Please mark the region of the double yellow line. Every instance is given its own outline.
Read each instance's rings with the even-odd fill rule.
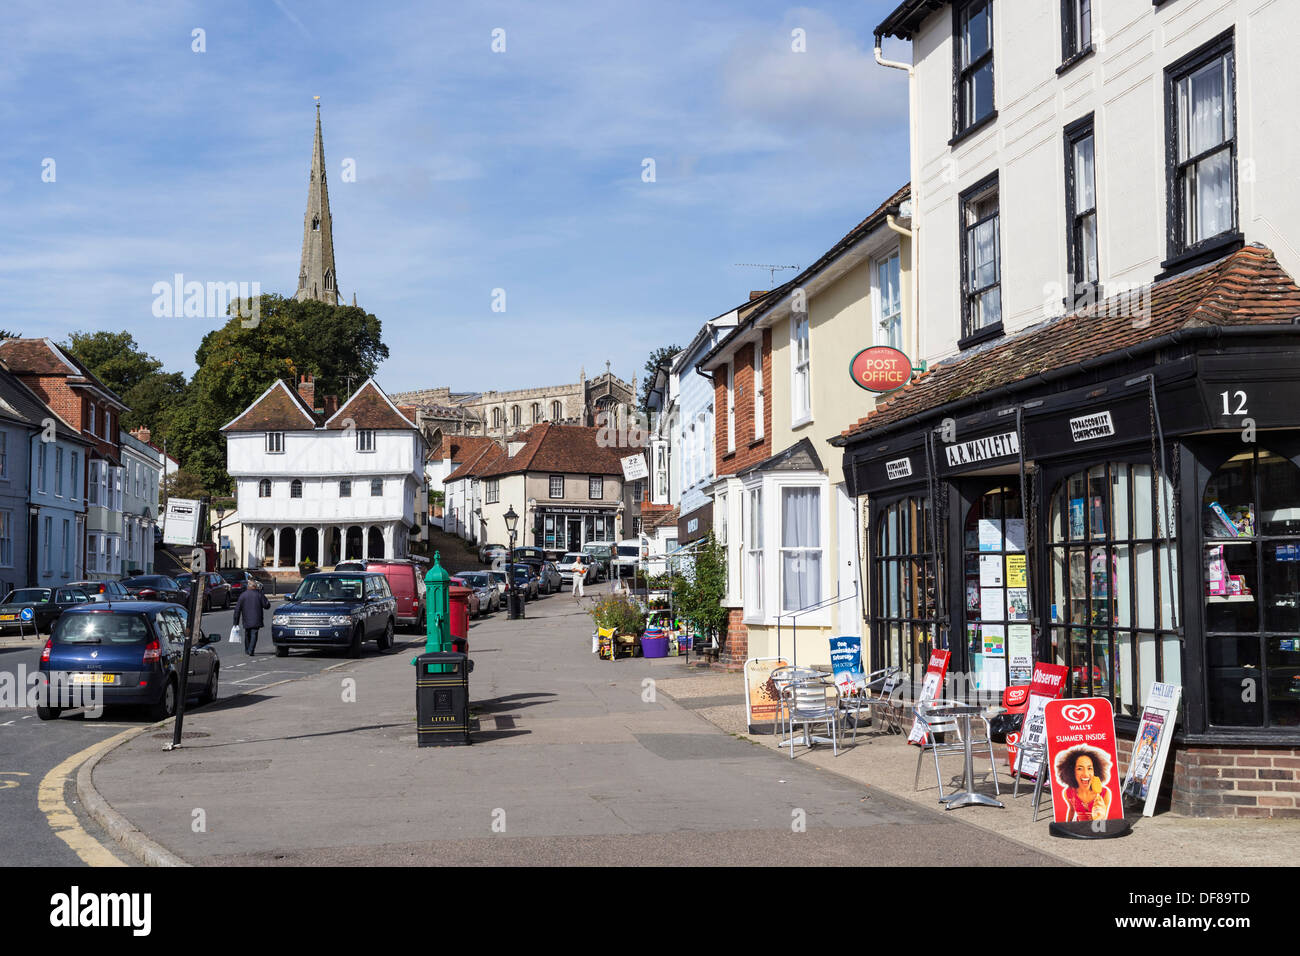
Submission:
[[[83,829],[64,797],[67,785],[81,765],[112,748],[125,739],[139,733],[139,729],[131,729],[100,742],[69,757],[48,772],[39,784],[37,799],[39,808],[53,831],[86,865],[98,867],[118,867],[126,865]]]

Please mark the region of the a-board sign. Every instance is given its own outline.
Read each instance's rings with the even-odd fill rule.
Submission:
[[[1173,736],[1181,690],[1181,685],[1153,682],[1148,693],[1122,789],[1123,796],[1143,803],[1143,816],[1153,815],[1165,763]]]
[[[782,658],[755,658],[746,661],[744,668],[747,727],[751,733],[755,724],[771,724],[777,722],[780,712],[780,699],[778,691],[770,675],[776,668],[789,666],[788,662]]]
[[[1121,796],[1112,704],[1105,697],[1054,700],[1048,703],[1045,710],[1048,757],[1046,771],[1051,775],[1054,815],[1056,823],[1124,820],[1123,803]]]
[[[917,704],[940,697],[950,657],[950,650],[936,650],[931,652],[920,692],[917,698]],[[914,719],[908,738],[908,743],[920,745],[924,742],[926,736],[918,719]]]

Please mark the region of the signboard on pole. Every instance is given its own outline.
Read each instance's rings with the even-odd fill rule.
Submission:
[[[167,502],[164,520],[164,543],[172,545],[186,545],[190,546],[197,545],[202,504],[198,500],[170,498]]]
[[[1068,667],[1040,662],[1035,664],[1029,688],[1029,699],[1015,747],[1007,746],[1011,770],[1025,776],[1036,777],[1040,769],[1039,755],[1043,752],[1046,737],[1045,728],[1045,708],[1048,703],[1059,698],[1064,689],[1068,673]]]
[[[644,453],[639,453],[621,458],[621,464],[625,480],[633,481],[648,478],[648,468]]]
[[[1049,765],[1044,769],[1051,775],[1054,815],[1056,823],[1124,820],[1123,802],[1119,795],[1118,764],[1112,705],[1105,697],[1055,700],[1048,703],[1045,710]]]
[[[746,661],[744,669],[747,731],[753,733],[753,726],[758,723],[776,723],[780,713],[780,698],[775,684],[771,679],[771,674],[776,668],[789,666],[788,662],[781,658],[757,658]]]
[[[943,685],[950,657],[950,651],[935,649],[931,653],[921,689],[916,702],[917,704],[938,698]],[[908,737],[908,744],[923,744],[926,735],[921,728],[920,721],[914,718],[913,724]]]
[[[1165,763],[1171,743],[1181,691],[1181,685],[1153,682],[1149,691],[1122,789],[1123,795],[1137,802],[1144,801],[1143,816],[1153,815]]]

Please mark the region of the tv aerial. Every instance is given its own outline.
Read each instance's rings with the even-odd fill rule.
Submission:
[[[770,284],[775,286],[775,271],[793,270],[797,271],[800,267],[796,265],[752,264],[754,263],[736,263],[735,266],[768,269],[770,273]]]

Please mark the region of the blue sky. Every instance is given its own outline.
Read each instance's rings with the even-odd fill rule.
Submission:
[[[486,3],[178,2],[97,4],[10,0],[0,51],[0,204],[6,228],[0,234],[0,328],[61,339],[75,329],[125,329],[169,367],[192,374],[194,349],[218,319],[154,318],[152,285],[181,272],[188,281],[259,281],[264,292],[292,293],[296,282],[311,152],[314,94],[321,98],[340,290],[380,317],[392,356],[378,377],[388,391],[444,384],[464,390],[558,384],[612,365],[625,378],[639,372],[651,348],[688,341],[703,322],[769,284],[769,273],[734,263],[809,264],[908,178],[906,76],[873,63],[871,30],[895,4],[877,0],[816,8],[765,2],[722,4]],[[806,53],[791,50],[794,29],[805,31]],[[497,288],[506,290],[506,312],[490,309]],[[505,52],[491,51],[494,29],[505,30]],[[656,182],[642,182],[645,158],[654,159]],[[206,52],[192,51],[194,29],[203,29]],[[355,161],[356,182],[342,181],[346,159]],[[54,159],[54,182],[41,181],[45,159]]]

